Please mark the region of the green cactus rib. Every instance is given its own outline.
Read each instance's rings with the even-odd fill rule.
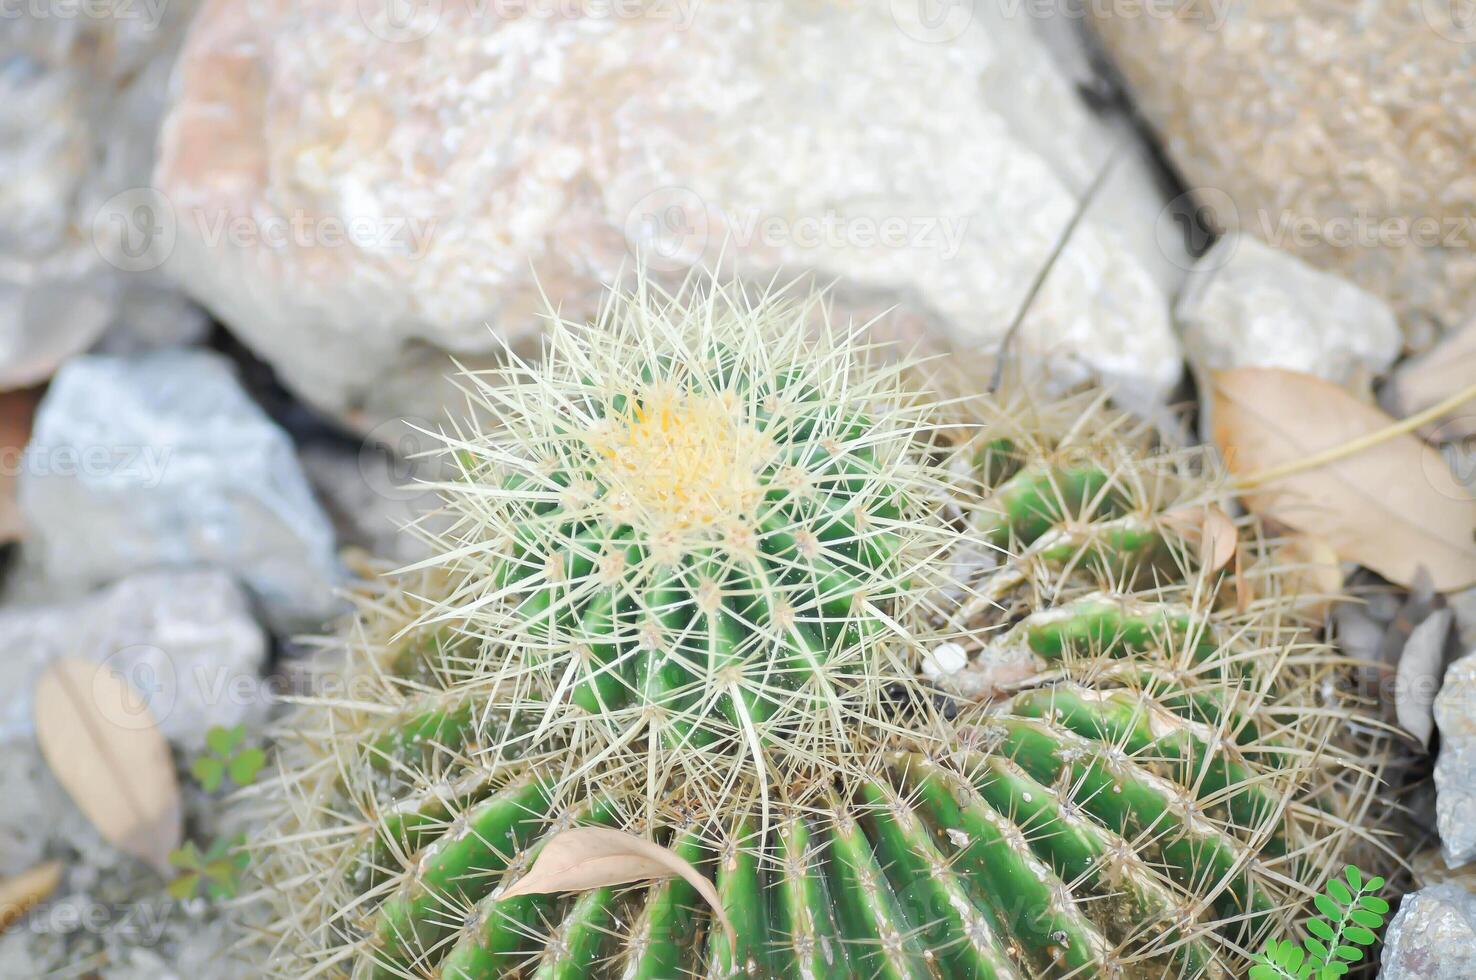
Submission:
[[[716,977],[1050,977],[1110,975],[1124,968],[1189,977],[1224,974],[1223,942],[1242,946],[1275,919],[1281,898],[1259,867],[1288,850],[1283,817],[1249,761],[1203,726],[1141,703],[1126,689],[1097,691],[1065,683],[1018,695],[1007,709],[981,717],[982,748],[962,747],[942,758],[902,753],[860,782],[842,781],[823,805],[786,812],[770,826],[736,816],[716,843],[687,830],[669,835],[669,846],[713,879],[738,941],[735,949],[688,883],[679,879],[566,896],[499,897],[500,883],[517,879],[548,835],[571,821],[557,819],[538,780],[522,778],[466,809],[465,816],[405,865],[401,884],[375,911],[376,953],[385,976],[412,966],[428,976],[474,980],[522,971],[531,976]],[[591,819],[611,823],[613,809]]]
[[[1262,827],[1275,818],[1282,800],[1262,786],[1252,766],[1231,756],[1235,751],[1226,746],[1210,747],[1217,739],[1215,732],[1191,732],[1188,725],[1159,710],[1154,703],[1120,690],[1104,694],[1065,684],[1021,694],[1011,706],[1016,715],[1052,721],[1085,738],[1113,744],[1149,768],[1159,770],[1178,785],[1191,788],[1198,801],[1226,806],[1231,820],[1240,826]],[[1268,838],[1261,846],[1274,855],[1286,854],[1286,842],[1279,835]]]
[[[416,874],[406,879],[400,889],[387,898],[376,914],[375,935],[377,976],[394,977],[396,969],[419,964],[434,956],[457,925],[444,917],[447,906],[472,904],[491,887],[494,873],[505,868],[528,833],[542,823],[538,815],[548,804],[546,784],[529,774],[507,788],[469,809],[448,831],[425,848],[418,857]]]
[[[1121,507],[1120,497],[1115,494],[1108,474],[1095,465],[1072,467],[1054,467],[1038,465],[1024,468],[1003,482],[993,494],[987,511],[994,520],[983,532],[990,543],[1002,548],[1012,544],[1028,546],[1070,517],[1089,515],[1117,516]]]
[[[1257,914],[1270,914],[1244,869],[1222,865],[1239,846],[1173,814],[1171,800],[1145,801],[1151,777],[1116,774],[1128,787],[1120,801],[1082,778],[1069,796],[1035,778],[1009,756],[1039,753],[1040,747],[1024,740],[978,757],[967,767],[901,752],[886,768],[818,806],[796,810],[764,833],[750,818],[733,818],[720,842],[680,830],[668,835],[671,848],[711,878],[737,937],[736,949],[689,884],[679,879],[566,894],[499,897],[503,886],[523,875],[545,841],[572,822],[550,811],[533,818],[522,808],[540,802],[525,783],[512,784],[472,813],[501,813],[483,827],[511,846],[513,811],[524,824],[516,856],[491,847],[436,862],[444,847],[433,844],[418,866],[407,894],[438,896],[434,903],[392,896],[377,913],[381,938],[390,922],[400,944],[376,949],[381,977],[412,967],[425,977],[465,980],[521,975],[554,978],[793,977],[878,976],[907,980],[948,976],[995,978],[1108,976],[1126,968],[1150,974],[1202,976],[1224,972],[1217,950],[1207,937],[1216,929],[1243,930],[1246,904]],[[1132,810],[1149,811],[1160,806],[1148,848],[1127,843],[1145,828]],[[1190,896],[1213,894],[1204,877],[1226,881],[1224,897],[1205,908]],[[1076,738],[1052,737],[1057,760]],[[1029,734],[1036,721],[1013,722]],[[590,819],[609,823],[609,812]]]

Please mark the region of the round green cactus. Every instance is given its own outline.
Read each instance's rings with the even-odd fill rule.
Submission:
[[[654,789],[675,773],[717,808],[730,792],[786,782],[797,768],[835,762],[853,751],[857,726],[891,728],[884,692],[910,673],[911,652],[950,532],[940,516],[944,476],[926,451],[929,408],[905,395],[899,372],[868,365],[868,351],[846,333],[810,330],[814,305],[768,301],[755,308],[719,289],[700,301],[625,300],[593,326],[554,325],[542,363],[469,378],[470,396],[495,417],[495,426],[447,437],[460,472],[439,487],[455,523],[435,541],[438,568],[456,586],[421,617],[422,625],[447,624],[442,669],[462,701],[449,707],[438,692],[424,718],[440,736],[458,710],[496,689],[499,702],[535,716],[529,736],[560,741],[582,760],[581,776],[617,783],[635,771]]]
[[[814,307],[766,300],[751,306],[718,288],[702,298],[620,297],[593,328],[555,327],[543,362],[469,380],[469,394],[497,423],[448,436],[456,477],[440,485],[452,524],[433,540],[438,556],[370,600],[343,640],[351,691],[310,700],[285,727],[252,852],[278,918],[262,925],[274,975],[377,977],[1237,976],[1264,935],[1293,919],[1348,849],[1369,836],[1356,821],[1378,778],[1346,735],[1338,658],[1306,630],[1270,547],[1246,524],[1231,568],[1195,545],[1212,495],[1193,454],[1149,454],[1146,433],[1092,400],[1043,411],[1012,401],[970,400],[946,423],[854,335],[815,327]],[[682,877],[605,886],[567,894],[508,894],[552,839],[578,824],[605,825],[664,845],[716,882],[721,916]]]

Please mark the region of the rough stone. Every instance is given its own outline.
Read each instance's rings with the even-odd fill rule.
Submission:
[[[304,478],[289,438],[244,394],[228,361],[210,352],[182,348],[126,357],[88,355],[72,359],[58,374],[39,408],[19,482],[19,504],[29,533],[25,544],[49,579],[62,583],[102,584],[154,566],[216,565],[234,572],[258,598],[277,630],[313,628],[336,614],[340,603],[333,590],[343,575],[335,553],[333,531]]]
[[[1446,862],[1453,869],[1476,859],[1476,651],[1456,661],[1446,671],[1442,688],[1435,701],[1435,719],[1441,735],[1441,746],[1434,773],[1437,790],[1437,823]]]
[[[1387,371],[1402,348],[1400,329],[1392,312],[1383,301],[1335,275],[1318,270],[1290,254],[1275,250],[1251,237],[1232,233],[1220,241],[1199,261],[1178,297],[1174,313],[1189,357],[1198,367],[1215,370],[1243,367],[1277,367],[1314,374],[1367,395],[1372,378]]]
[[[231,576],[217,569],[143,572],[82,600],[37,606],[0,608],[0,635],[6,636],[6,655],[0,659],[0,743],[32,736],[32,691],[42,670],[59,656],[79,657],[109,664],[139,691],[165,736],[185,748],[200,746],[211,725],[231,726],[262,715],[266,700],[258,678],[267,657],[267,641],[252,614],[249,598]]]
[[[184,50],[155,178],[178,227],[167,269],[277,370],[304,400],[364,428],[402,414],[434,417],[448,400],[447,351],[474,366],[535,341],[545,294],[569,317],[593,313],[605,284],[629,273],[638,254],[658,278],[675,279],[699,265],[754,283],[805,272],[831,283],[837,312],[861,317],[899,308],[878,330],[949,349],[977,351],[998,343],[1109,151],[1108,141],[1022,19],[981,4],[959,23],[929,23],[909,4],[831,0],[756,4],[743,0],[582,7],[569,16],[498,17],[498,7],[461,1],[426,5],[406,24],[379,1],[210,2],[204,5]],[[1135,220],[1093,209],[1051,274],[1018,335],[1021,353],[1047,361],[1064,384],[1096,375],[1117,383],[1130,401],[1161,401],[1180,375],[1180,356],[1163,293],[1146,268],[1164,261],[1149,234],[1163,203],[1148,190]]]
[[[1476,587],[1448,596],[1448,602],[1455,615],[1461,649],[1476,651]]]
[[[7,8],[0,37],[0,210],[0,388],[22,387],[46,379],[65,358],[108,336],[111,346],[131,349],[198,338],[206,323],[203,313],[154,270],[144,247],[151,233],[136,206],[146,199],[169,73],[194,5],[193,0],[162,2],[110,0],[80,6],[71,0],[41,0]]]
[[[1382,956],[1381,980],[1465,980],[1476,975],[1476,896],[1456,883],[1434,885],[1405,896],[1387,929]]]
[[[1238,0],[1234,3],[1189,3],[1167,0],[1142,4],[1089,4],[1095,29],[1126,80],[1140,110],[1160,136],[1167,155],[1215,219],[1204,224],[1244,230],[1382,296],[1397,312],[1412,344],[1418,348],[1476,315],[1476,237],[1469,223],[1476,201],[1476,21],[1461,23],[1459,3],[1413,0],[1378,3],[1309,3],[1304,0]]]
[[[433,459],[398,454],[393,448],[368,438],[357,451],[341,446],[310,445],[299,453],[307,476],[318,493],[343,545],[361,548],[371,556],[394,563],[408,563],[428,557],[431,549],[410,526],[426,527],[441,504],[437,493],[417,484],[432,477]],[[412,441],[417,445],[428,440],[417,437]]]

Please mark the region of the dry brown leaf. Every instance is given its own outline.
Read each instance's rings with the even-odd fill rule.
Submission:
[[[1399,415],[1410,415],[1430,407],[1459,392],[1476,378],[1476,322],[1448,336],[1432,349],[1400,366],[1394,374],[1384,394],[1384,402]],[[1425,427],[1423,434],[1437,442],[1451,441],[1476,435],[1476,412],[1467,408]]]
[[[56,778],[105,839],[125,852],[144,860],[166,877],[172,876],[167,855],[181,843],[182,823],[178,782],[169,749],[143,699],[132,687],[103,665],[66,658],[51,665],[38,681],[35,694],[35,728],[42,753]]]
[[[0,934],[36,905],[50,896],[60,884],[63,868],[59,862],[48,862],[13,877],[0,881]]]
[[[689,863],[668,849],[646,840],[614,829],[597,827],[579,827],[560,832],[544,844],[528,873],[501,895],[503,899],[518,895],[587,890],[599,887],[680,876],[690,883],[713,908],[729,938],[731,949],[736,947],[735,933],[713,885]]]
[[[1476,581],[1476,501],[1457,483],[1440,453],[1408,433],[1325,465],[1280,476],[1244,493],[1245,505],[1262,516],[1325,539],[1342,558],[1358,562],[1399,584],[1408,586],[1423,565],[1439,591],[1455,591]],[[1314,376],[1279,369],[1244,368],[1212,373],[1214,439],[1233,475],[1242,480],[1367,436],[1395,423],[1387,414],[1354,398],[1340,387]]]
[[[0,392],[0,450],[18,455],[28,445],[35,409],[40,397],[40,388],[16,391]],[[6,467],[0,474],[0,542],[16,540],[22,536],[23,524],[16,499],[18,467]]]
[[[1212,505],[1174,510],[1164,514],[1162,520],[1167,527],[1183,537],[1195,541],[1202,567],[1209,573],[1217,572],[1226,567],[1235,556],[1239,541],[1238,530],[1229,515],[1219,506]]]
[[[1342,565],[1336,552],[1326,540],[1313,535],[1292,535],[1275,547],[1275,561],[1282,572],[1283,592],[1299,598],[1298,609],[1315,619],[1324,619],[1330,608],[1343,594],[1344,575]]]

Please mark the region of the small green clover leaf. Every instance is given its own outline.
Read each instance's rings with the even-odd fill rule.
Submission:
[[[196,757],[191,766],[192,774],[207,792],[213,792],[220,788],[228,776],[235,785],[243,787],[252,784],[267,760],[261,748],[249,747],[236,751],[246,738],[245,725],[238,725],[229,729],[219,726],[212,727],[206,734],[206,744],[212,754]]]
[[[217,839],[203,854],[193,842],[187,842],[169,855],[170,864],[184,872],[168,884],[167,891],[173,897],[180,900],[192,898],[203,892],[211,900],[221,900],[235,897],[240,887],[242,874],[250,864],[249,854],[244,850],[244,834],[228,839]]]

